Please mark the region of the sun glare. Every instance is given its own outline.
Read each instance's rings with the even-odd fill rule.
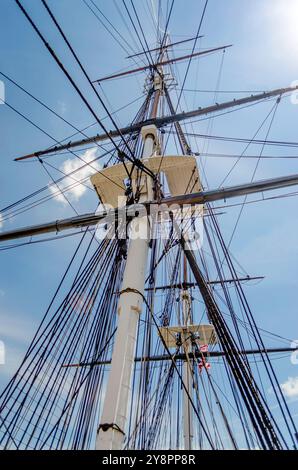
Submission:
[[[270,0],[265,3],[267,3],[273,17],[274,29],[273,33],[276,37],[281,43],[280,45],[287,48],[290,55],[292,56],[294,54],[297,58],[298,52],[298,0]]]

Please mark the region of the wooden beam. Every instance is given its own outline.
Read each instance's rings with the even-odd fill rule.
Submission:
[[[180,360],[184,361],[187,359],[186,354],[180,353],[173,356],[165,355],[138,357],[135,358],[135,362],[160,362],[165,361]],[[297,351],[297,349],[291,348],[270,348],[266,349],[262,349],[240,350],[235,353],[241,355],[250,355],[280,353],[284,353],[288,352],[291,353]],[[192,359],[196,358],[198,359],[202,357],[211,358],[224,357],[225,353],[222,351],[211,351],[206,353],[201,352],[191,353],[188,354],[188,358]],[[111,360],[106,360],[104,361],[88,362],[69,364],[62,365],[62,367],[87,367],[105,365],[109,365],[111,362]]]
[[[137,56],[143,55],[147,53],[159,51],[166,49],[173,46],[182,44],[199,39],[203,38],[204,36],[202,35],[200,36],[194,37],[189,39],[183,40],[176,42],[164,45],[165,46],[162,46],[148,50],[132,55],[126,57],[127,59],[132,58],[139,57]]]
[[[298,86],[295,87],[281,88],[266,92],[257,95],[253,95],[239,99],[212,105],[204,108],[200,108],[189,112],[183,112],[178,114],[170,115],[153,119],[148,119],[117,130],[112,130],[107,134],[98,134],[92,137],[83,139],[52,147],[16,158],[15,161],[19,161],[58,152],[63,150],[67,150],[81,146],[107,140],[108,135],[113,138],[125,135],[133,134],[140,131],[143,126],[154,124],[158,129],[172,123],[184,121],[193,118],[204,116],[236,107],[263,100],[276,96],[278,97],[286,93],[296,92],[298,90]]]
[[[176,58],[167,59],[167,60],[155,63],[156,64],[151,64],[134,69],[103,77],[92,82],[97,83],[108,80],[118,78],[136,73],[142,71],[150,69],[154,70],[158,67],[164,66],[170,64],[180,61],[189,59],[195,57],[206,55],[210,53],[226,49],[232,47],[232,45],[228,45],[210,49],[190,54]]]
[[[220,200],[224,200],[235,197],[293,186],[298,184],[298,174],[293,175],[285,176],[246,184],[189,194],[174,196],[162,199],[158,204],[153,201],[139,205],[135,204],[118,209],[96,213],[91,213],[39,225],[26,227],[4,232],[0,232],[0,242],[53,232],[59,232],[63,230],[79,228],[95,225],[107,217],[112,217],[117,218],[121,217],[121,211],[125,211],[127,217],[135,217],[137,212],[145,208],[149,214],[152,207],[158,213],[161,204],[161,210],[170,209],[173,205],[182,207],[184,205],[192,206],[198,204],[203,204]]]
[[[172,289],[183,289],[194,288],[198,285],[194,282],[182,282],[175,284],[171,285],[157,286],[149,288],[146,288],[145,291],[162,291]],[[207,281],[208,286],[209,285],[218,285],[223,283],[228,284],[234,283],[236,281],[243,282],[247,281],[260,280],[262,280],[266,278],[263,276],[258,276],[254,277],[246,276],[248,277],[237,278],[236,280],[232,279],[225,279],[221,281],[220,280],[212,281]]]

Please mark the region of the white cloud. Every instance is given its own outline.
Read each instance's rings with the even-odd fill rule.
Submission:
[[[11,312],[6,312],[0,311],[0,339],[11,342],[11,341],[15,341],[19,344],[28,344],[35,330],[36,324],[29,319],[24,316],[10,313]]]
[[[298,377],[289,377],[287,381],[282,384],[281,383],[281,388],[285,396],[291,398],[298,397]]]
[[[67,198],[76,201],[78,201],[88,188],[84,185],[89,184],[88,179],[90,176],[100,170],[100,166],[98,162],[92,162],[96,157],[97,148],[87,150],[81,157],[81,160],[73,158],[67,160],[58,168],[65,174],[69,174],[83,166],[83,168],[72,175],[66,178],[58,184],[61,191],[64,191],[67,187],[71,187],[65,193]],[[67,204],[67,202],[63,194],[59,193],[56,185],[51,185],[50,188],[51,193],[55,195],[55,199],[60,202]],[[85,180],[85,184],[77,184],[76,182],[80,181]],[[85,166],[83,162],[89,163],[91,164]]]
[[[267,13],[268,22],[268,26],[274,29],[274,38],[280,49],[285,48],[288,54],[293,54],[296,49],[298,43],[297,24],[296,18],[297,20],[298,9],[297,0],[284,0],[281,2],[278,0],[270,1],[270,8],[264,13]]]
[[[60,114],[64,115],[66,113],[67,109],[66,103],[63,101],[58,101],[58,106]]]
[[[3,225],[3,218],[0,212],[0,229]]]
[[[7,384],[7,380],[10,379],[17,370],[24,356],[25,352],[24,348],[13,347],[10,345],[6,345],[4,341],[5,351],[5,363],[0,365],[0,392]]]
[[[24,315],[8,312],[4,312],[0,310],[0,341],[2,341],[5,347],[5,364],[0,366],[0,391],[7,383],[7,379],[11,377],[15,373],[21,362],[36,328],[36,322],[31,321]]]

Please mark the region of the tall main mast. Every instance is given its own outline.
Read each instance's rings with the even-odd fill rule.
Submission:
[[[135,354],[138,322],[142,309],[145,284],[145,278],[150,238],[150,229],[147,216],[132,220],[130,229],[142,235],[130,240],[122,286],[119,298],[118,309],[119,320],[117,330],[112,358],[111,369],[109,374],[102,414],[96,441],[96,449],[107,450],[118,450],[123,447],[129,402],[131,395],[131,385]],[[141,132],[144,143],[142,158],[146,159],[151,158],[158,146],[157,128],[153,125],[142,127]],[[140,204],[154,199],[153,188],[153,179],[149,176],[143,175],[140,185]],[[151,114],[151,119],[157,116],[159,101],[161,94],[162,80],[160,75],[156,73],[153,82],[155,92]]]

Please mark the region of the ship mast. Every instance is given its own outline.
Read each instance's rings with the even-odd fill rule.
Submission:
[[[125,436],[125,428],[128,412],[128,406],[131,396],[131,383],[134,364],[138,322],[142,309],[145,284],[145,278],[150,238],[150,228],[147,216],[131,220],[130,229],[142,235],[130,240],[121,291],[119,296],[118,311],[119,319],[112,358],[111,369],[109,374],[106,393],[96,441],[96,450],[117,450],[122,449]],[[142,160],[150,159],[159,146],[156,125],[142,127],[141,132],[144,143]],[[161,73],[155,72],[153,77],[154,97],[150,118],[156,118],[163,84]],[[143,175],[140,185],[141,195],[138,202],[142,203],[154,200],[153,181],[150,176]],[[132,186],[136,185],[136,181],[132,181]]]
[[[192,394],[193,382],[193,373],[189,355],[192,351],[192,340],[187,328],[191,321],[191,299],[189,291],[186,289],[181,290],[182,308],[182,319],[183,323],[182,327],[185,327],[185,330],[182,329],[183,348],[186,356],[186,359],[183,364],[183,380],[186,388],[183,391],[183,414],[184,446],[184,450],[193,450],[193,410],[189,398]],[[187,261],[185,256],[183,257],[184,263],[184,283],[187,283]]]
[[[98,120],[105,133],[43,150],[15,159],[23,160],[108,139],[121,137],[132,158],[116,145],[119,164],[106,165],[90,179],[100,199],[102,211],[32,227],[28,227],[0,234],[0,242],[21,237],[105,223],[108,215],[114,215],[117,228],[124,215],[129,221],[125,231],[127,253],[116,239],[103,241],[89,259],[89,246],[69,291],[53,315],[51,309],[56,304],[56,297],[84,239],[84,234],[46,314],[51,313],[45,324],[43,319],[19,369],[0,397],[1,422],[4,430],[0,445],[41,449],[50,448],[89,448],[96,430],[96,450],[120,450],[124,448],[152,449],[158,446],[173,448],[174,436],[168,434],[168,418],[176,414],[176,447],[180,447],[180,439],[183,435],[185,451],[196,448],[195,431],[199,425],[202,437],[199,447],[204,448],[204,438],[211,449],[224,448],[225,442],[217,442],[218,428],[214,425],[214,439],[209,431],[199,393],[203,397],[213,420],[212,402],[206,392],[203,382],[206,378],[233,448],[238,446],[208,369],[207,357],[224,357],[229,382],[246,438],[247,423],[252,425],[255,436],[252,440],[266,449],[288,448],[245,355],[259,354],[272,384],[291,437],[298,438],[294,422],[289,426],[286,418],[291,416],[286,404],[282,404],[278,394],[280,388],[268,357],[270,352],[296,351],[288,348],[266,349],[239,284],[243,279],[239,278],[215,222],[212,207],[204,209],[204,203],[297,185],[298,174],[226,188],[204,191],[201,184],[196,158],[187,142],[179,122],[248,104],[296,91],[298,87],[289,87],[177,114],[178,106],[174,107],[167,89],[168,82],[163,67],[175,62],[225,49],[228,45],[194,53],[178,58],[163,57],[167,48],[190,40],[167,44],[166,33],[159,49],[144,50],[144,54],[158,51],[156,61],[142,67],[108,76],[96,82],[128,75],[150,69],[148,97],[132,124],[120,130],[112,119],[115,129],[108,133]],[[222,252],[231,276],[228,280],[220,266],[215,282],[209,279],[203,256],[198,262],[188,230],[176,223],[173,208],[175,204],[175,211],[190,205],[190,218],[194,219],[194,205],[198,217],[210,216],[220,250],[214,250],[215,268]],[[162,213],[166,212],[176,234],[169,237],[176,254],[170,284],[166,273],[166,286],[154,286],[158,276],[155,262],[168,254],[163,245],[152,243],[152,220],[150,210],[154,205],[153,218],[158,213],[157,223],[163,223]],[[243,316],[243,325],[260,348],[246,350],[238,329],[238,318],[228,295],[219,303],[209,285],[230,283],[234,284]],[[179,288],[181,305],[177,313],[177,326],[173,325],[175,292],[171,292],[174,303],[160,302],[163,308],[157,322],[154,313],[159,314],[158,308],[151,309],[145,298],[146,291]],[[170,124],[174,125],[183,155],[163,155],[161,129]],[[191,289],[196,286],[209,324],[192,324],[197,317]],[[134,409],[133,377],[135,364],[142,362],[148,366],[140,371],[140,400]],[[145,303],[154,323],[146,320],[145,333],[139,334],[139,321]],[[232,330],[220,307],[225,299],[233,321]],[[173,406],[173,378],[178,381],[178,414]],[[170,196],[162,194],[159,177],[162,171]],[[159,374],[150,371],[148,362],[163,363]],[[52,14],[46,7],[80,66],[84,70]],[[130,146],[134,140],[143,146],[135,156]],[[169,115],[159,112],[161,97],[168,108]],[[202,377],[202,388],[198,389],[198,372],[205,371],[206,375]],[[146,279],[149,251],[151,246],[150,276]],[[145,338],[140,358],[138,337]],[[180,427],[180,392],[182,396],[183,417]],[[109,351],[111,338],[115,338],[111,361]],[[151,335],[154,325],[159,335],[151,341]],[[219,351],[208,351],[208,346],[220,345]],[[71,81],[89,108],[94,113],[77,86]],[[33,26],[38,30],[20,3],[16,0]],[[147,411],[149,399],[154,398],[152,410]],[[106,381],[105,370],[107,364],[112,364]],[[131,422],[128,427],[129,408],[133,409]],[[56,54],[39,34],[51,54]],[[102,406],[100,402],[104,387],[106,389]],[[66,72],[56,55],[56,63]],[[160,355],[160,345],[168,353]],[[158,272],[164,277],[161,264]],[[118,317],[116,330],[113,321]],[[137,425],[132,432],[133,420]]]

